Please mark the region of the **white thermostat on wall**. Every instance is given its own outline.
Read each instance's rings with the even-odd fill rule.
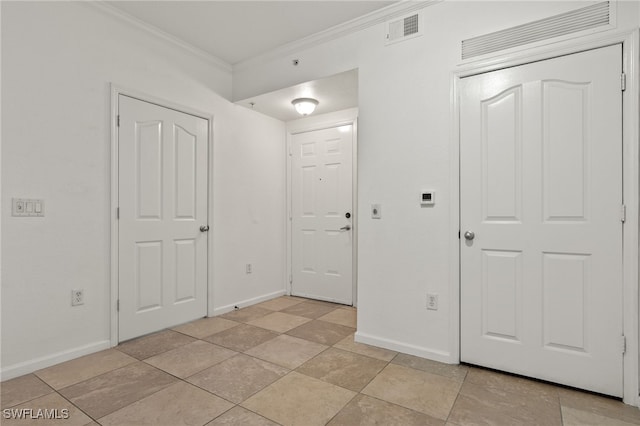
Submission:
[[[421,205],[426,206],[434,205],[435,203],[435,192],[433,191],[424,191],[421,193],[421,197],[420,201]]]

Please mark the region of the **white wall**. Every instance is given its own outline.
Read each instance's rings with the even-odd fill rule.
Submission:
[[[2,2],[2,268],[2,375],[4,379],[108,346],[110,335],[110,82],[214,115],[214,290],[215,308],[284,291],[283,255],[284,179],[284,124],[227,102],[231,89],[231,74],[197,58],[84,2]],[[11,218],[11,197],[44,198],[46,207],[45,218]],[[85,288],[85,305],[77,307],[70,306],[70,289]],[[254,274],[247,278],[243,265],[249,261],[255,264]]]
[[[444,1],[424,9],[424,36],[388,46],[384,45],[384,24],[379,24],[356,33],[291,53],[283,57],[247,63],[234,70],[234,98],[239,99],[355,68],[359,68],[358,175],[359,190],[358,335],[360,340],[443,361],[455,362],[456,335],[452,318],[452,307],[459,302],[450,297],[458,284],[453,277],[452,268],[457,267],[450,251],[457,240],[451,207],[451,155],[456,146],[452,141],[451,78],[460,61],[460,44],[461,40],[575,9],[584,5],[575,1],[565,2],[479,2]],[[640,24],[639,2],[618,2],[618,29],[633,28]],[[419,195],[422,189],[436,190],[436,205],[431,208],[420,208]],[[426,292],[438,293],[439,311],[426,311]],[[374,203],[382,204],[382,220],[370,219],[370,205]],[[301,60],[298,67],[291,67],[292,57]]]
[[[285,144],[285,123],[240,106],[233,105],[234,114],[227,123],[233,130],[225,144],[216,144],[215,155],[217,160],[214,172],[217,194],[215,198],[214,248],[215,288],[214,293],[216,314],[232,310],[235,305],[242,307],[285,293],[285,201],[286,192],[285,179],[286,167]],[[246,274],[246,263],[252,264],[252,274]]]

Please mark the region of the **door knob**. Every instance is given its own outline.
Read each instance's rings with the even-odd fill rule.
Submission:
[[[350,225],[347,225],[339,229],[342,231],[348,231],[352,228],[351,227]]]
[[[470,241],[474,239],[475,237],[475,233],[470,231],[466,231],[464,234],[465,239]]]
[[[199,228],[201,232],[208,232],[209,228],[209,226],[207,225],[202,225],[204,226],[200,226],[200,228]]]

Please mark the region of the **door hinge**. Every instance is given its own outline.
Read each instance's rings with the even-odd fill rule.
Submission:
[[[622,223],[624,223],[626,220],[626,205],[622,204],[624,205],[621,205],[621,213],[620,211],[621,216],[620,218]]]
[[[459,229],[458,234],[458,239],[462,238],[461,237],[461,232]]]
[[[289,275],[289,283],[291,284],[293,280],[292,275]]]
[[[119,215],[120,211],[118,206],[116,209],[116,219],[119,220],[120,214]]]
[[[621,352],[623,355],[626,351],[626,336],[622,335],[620,338],[620,346]]]
[[[627,74],[623,73],[621,75],[621,91],[625,91],[626,89],[626,75]]]
[[[116,305],[117,310],[119,313],[120,307],[120,302],[118,298]]]
[[[117,115],[117,127],[120,127],[120,115]]]

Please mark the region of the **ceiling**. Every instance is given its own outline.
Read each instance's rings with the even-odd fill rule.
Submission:
[[[292,105],[291,100],[298,98],[313,98],[319,101],[315,111],[314,115],[343,110],[358,106],[358,71],[355,69],[324,78],[296,85],[236,102],[238,104],[270,116],[285,122],[301,118]]]
[[[108,4],[222,60],[231,65],[244,61],[281,46],[349,21],[390,5],[398,1],[366,0],[343,0],[321,1],[306,0],[272,1],[246,1],[242,0],[228,1],[207,0],[203,1],[158,1],[109,1]]]

